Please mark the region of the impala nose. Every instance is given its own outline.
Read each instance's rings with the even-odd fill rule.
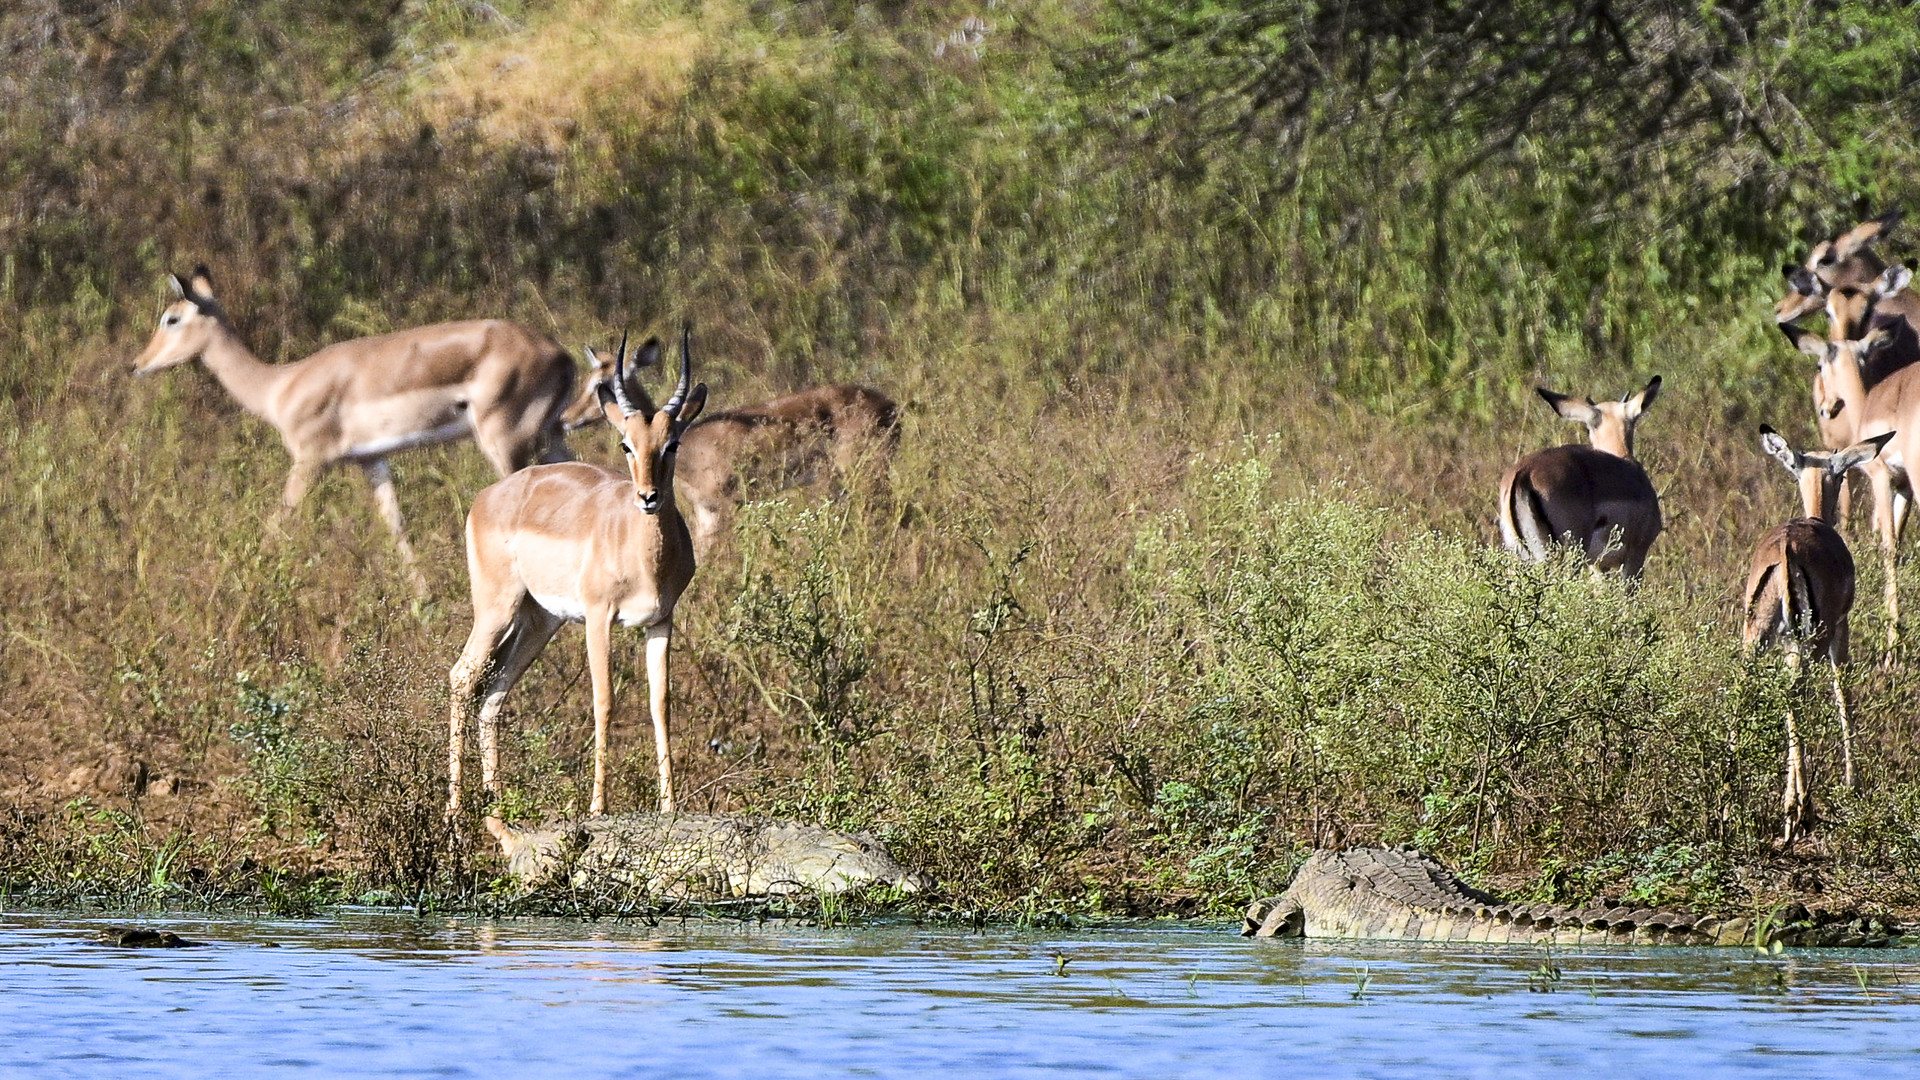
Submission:
[[[650,514],[657,514],[660,508],[660,493],[656,490],[651,491],[636,491],[636,500],[643,512]]]

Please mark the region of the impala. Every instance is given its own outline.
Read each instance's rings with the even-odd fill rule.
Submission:
[[[276,427],[293,461],[281,498],[284,509],[294,508],[323,469],[340,462],[359,464],[370,482],[378,509],[390,530],[417,594],[426,591],[400,512],[387,457],[402,450],[472,437],[501,477],[526,467],[544,442],[546,459],[569,460],[559,417],[571,394],[575,370],[563,349],[546,335],[504,320],[477,320],[440,324],[336,343],[292,364],[268,364],[258,359],[240,338],[217,299],[206,267],[197,267],[187,284],[170,278],[178,299],[167,307],[150,342],[132,364],[135,375],[146,375],[199,358],[242,408]]]
[[[1769,427],[1761,425],[1761,443],[1764,451],[1781,462],[1798,481],[1804,516],[1777,525],[1763,535],[1755,551],[1743,595],[1745,616],[1742,642],[1749,649],[1780,643],[1791,669],[1799,671],[1802,647],[1824,656],[1829,664],[1842,736],[1843,782],[1853,788],[1855,779],[1848,705],[1838,669],[1849,660],[1849,617],[1855,594],[1855,564],[1847,545],[1835,529],[1839,495],[1847,471],[1873,460],[1894,434],[1885,432],[1836,452],[1797,452]],[[1787,713],[1787,755],[1783,801],[1784,840],[1789,843],[1805,835],[1814,817],[1804,755],[1791,709]]]
[[[499,797],[498,718],[506,695],[564,622],[584,622],[594,705],[594,761],[590,814],[604,813],[606,757],[611,708],[610,639],[612,623],[645,628],[647,671],[662,811],[674,810],[669,733],[668,658],[675,604],[695,572],[690,536],[675,503],[673,483],[679,439],[707,401],[705,383],[690,389],[690,330],[683,330],[680,377],[673,395],[660,409],[630,401],[625,388],[625,341],[616,355],[615,377],[596,389],[604,415],[620,434],[628,469],[622,474],[579,461],[526,468],[480,492],[467,518],[466,539],[475,620],[463,652],[450,672],[451,700],[449,815],[459,809],[464,734],[476,695],[485,687],[478,720],[483,784],[490,804]]]
[[[825,465],[843,478],[866,462],[882,462],[898,444],[898,409],[894,402],[882,392],[852,383],[812,388],[758,404],[710,414],[689,427],[681,443],[676,475],[691,512],[691,531],[697,552],[704,556],[724,530],[735,508],[752,490],[775,491],[812,482]],[[569,429],[583,426],[594,418],[595,387],[614,378],[613,365],[589,348],[586,353],[593,370],[586,389],[564,415]],[[651,339],[637,351],[627,376],[660,360],[660,345]],[[643,388],[631,381],[625,389],[631,400],[649,404]]]
[[[1602,571],[1619,568],[1630,581],[1639,578],[1649,547],[1662,528],[1658,497],[1645,472],[1632,455],[1634,425],[1659,392],[1661,380],[1657,375],[1640,391],[1615,402],[1597,403],[1539,388],[1537,392],[1562,417],[1588,426],[1591,446],[1565,445],[1538,451],[1521,459],[1502,476],[1499,493],[1499,518],[1504,547],[1530,562],[1546,560],[1556,542],[1581,548],[1589,562]]]
[[[1920,327],[1920,299],[1908,288],[1913,274],[1906,267],[1895,265],[1861,285],[1839,285],[1823,293],[1829,320],[1828,341],[1841,342],[1860,339],[1878,322],[1888,317],[1903,320],[1910,327]],[[1838,381],[1829,378],[1824,364],[1816,369],[1813,384],[1816,418],[1823,445],[1829,449],[1843,448],[1853,441],[1854,422],[1842,414],[1847,405],[1839,390]],[[1876,349],[1870,358],[1864,357],[1859,371],[1863,390],[1870,390],[1902,367],[1920,358],[1920,352],[1896,349]],[[1840,514],[1845,517],[1848,502],[1843,490]]]
[[[1850,444],[1899,431],[1873,459],[1860,467],[1867,474],[1873,499],[1873,516],[1886,566],[1885,597],[1889,619],[1889,643],[1897,642],[1899,614],[1895,558],[1913,496],[1908,465],[1920,460],[1920,444],[1915,441],[1920,425],[1920,386],[1920,336],[1903,320],[1882,320],[1862,338],[1830,342],[1789,323],[1782,330],[1798,349],[1818,358],[1823,382],[1836,396],[1836,431]],[[1871,388],[1866,385],[1864,371],[1873,366],[1893,372]]]
[[[1776,321],[1782,323],[1794,321],[1821,308],[1829,287],[1866,284],[1883,271],[1884,265],[1867,246],[1887,234],[1899,221],[1902,214],[1896,210],[1862,223],[1848,231],[1814,246],[1803,266],[1786,265],[1783,270],[1791,291],[1776,304]]]

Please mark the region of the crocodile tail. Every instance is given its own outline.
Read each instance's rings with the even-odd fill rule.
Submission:
[[[1534,561],[1543,561],[1549,557],[1552,535],[1543,500],[1524,473],[1513,478],[1501,507],[1501,529],[1505,546],[1516,555]]]

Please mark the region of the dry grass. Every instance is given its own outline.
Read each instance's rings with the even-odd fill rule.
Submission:
[[[713,42],[739,30],[740,16],[727,4],[710,4],[694,9],[647,0],[593,0],[535,9],[524,26],[453,46],[452,53],[416,74],[410,91],[424,118],[444,129],[473,123],[487,142],[507,146],[543,145],[554,149],[614,118],[623,126],[644,131],[671,114],[695,65],[716,52]]]

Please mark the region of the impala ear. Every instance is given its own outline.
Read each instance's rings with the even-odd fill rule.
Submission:
[[[1641,415],[1653,402],[1658,396],[1662,381],[1661,377],[1656,374],[1640,392],[1623,398],[1628,419],[1634,419]]]
[[[1831,457],[1828,467],[1829,472],[1836,476],[1842,475],[1849,469],[1861,466],[1874,459],[1897,432],[1890,431],[1867,439],[1834,453]]]
[[[1877,325],[1859,341],[1861,356],[1871,356],[1891,346],[1895,339],[1894,323],[1884,322]]]
[[[1813,272],[1802,266],[1786,265],[1783,269],[1784,275],[1793,291],[1804,296],[1817,297],[1824,293],[1824,284]]]
[[[1833,240],[1833,254],[1835,260],[1851,257],[1866,245],[1884,236],[1900,219],[1901,211],[1895,210],[1873,219],[1863,222]]]
[[[1768,425],[1762,424],[1759,429],[1761,446],[1764,452],[1778,460],[1791,472],[1797,473],[1800,466],[1800,456],[1788,444],[1784,438]]]
[[[1898,293],[1910,285],[1912,278],[1912,271],[1903,265],[1897,264],[1886,269],[1875,282],[1874,291],[1876,299],[1883,299]]]
[[[196,300],[215,301],[215,295],[208,268],[203,264],[196,266],[190,279],[189,284],[193,295]]]
[[[1599,419],[1599,413],[1590,399],[1573,397],[1556,393],[1544,387],[1537,387],[1536,392],[1559,415],[1566,420],[1584,423],[1592,426]]]
[[[702,382],[695,386],[680,409],[676,419],[677,426],[683,429],[700,415],[708,399],[708,389],[706,383]]]
[[[608,422],[617,430],[622,430],[625,414],[618,401],[608,379],[602,379],[595,383],[596,396]]]
[[[1827,353],[1827,342],[1817,335],[1795,324],[1787,323],[1779,325],[1786,338],[1800,351],[1824,361]]]
[[[177,275],[169,274],[168,279],[176,298],[186,298],[187,294],[186,287]]]

